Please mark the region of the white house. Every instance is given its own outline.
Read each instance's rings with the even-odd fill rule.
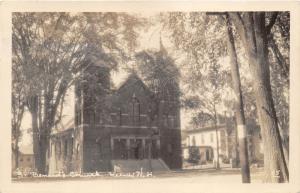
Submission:
[[[196,147],[199,149],[200,153],[200,159],[201,163],[211,162],[216,162],[217,160],[217,151],[219,151],[219,161],[221,162],[222,158],[228,158],[229,153],[228,142],[228,136],[225,123],[221,125],[213,126],[208,126],[186,131],[187,136],[186,139],[187,148],[184,148],[184,156],[188,156],[187,152],[190,147]]]
[[[237,160],[238,152],[238,146],[236,136],[236,130],[234,125],[223,123],[225,124],[219,124],[216,126],[211,125],[188,130],[185,131],[186,136],[183,148],[183,159],[188,160],[190,155],[189,151],[192,149],[199,151],[200,157],[200,164],[204,164],[212,162],[216,164],[217,158],[217,151],[219,151],[219,163],[228,163],[232,160]],[[263,158],[263,153],[262,143],[259,126],[254,124],[249,124],[247,127],[248,154],[250,163],[254,163],[261,162]]]

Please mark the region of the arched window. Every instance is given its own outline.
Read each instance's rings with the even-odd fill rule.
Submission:
[[[134,125],[140,122],[140,102],[138,98],[136,96],[134,92],[132,97],[131,104],[131,111],[132,121]]]

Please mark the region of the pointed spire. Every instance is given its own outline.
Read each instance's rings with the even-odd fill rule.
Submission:
[[[162,40],[161,31],[160,32],[160,37],[159,44],[160,44],[159,51],[161,52],[166,52],[166,50],[163,44]]]

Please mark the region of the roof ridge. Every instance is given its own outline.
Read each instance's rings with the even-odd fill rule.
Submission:
[[[122,84],[120,84],[119,88],[116,89],[116,92],[118,92],[125,86],[127,82],[133,78],[133,77],[137,79],[137,81],[133,82],[132,85],[138,82],[141,82],[143,87],[147,90],[150,91],[150,89],[148,87],[140,77],[137,73],[133,72],[134,73],[130,73],[128,77],[126,78]]]

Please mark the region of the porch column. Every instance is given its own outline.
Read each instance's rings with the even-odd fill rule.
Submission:
[[[145,154],[146,152],[146,148],[145,150],[146,144],[146,139],[144,138],[142,138],[142,142],[143,156],[143,160],[146,156]]]
[[[110,143],[111,141],[111,150],[114,150],[114,138],[111,138]]]
[[[130,159],[130,138],[126,138],[126,143],[127,155],[127,159]]]
[[[114,158],[114,139],[112,136],[110,139],[111,151],[111,156],[113,160]]]
[[[156,141],[157,151],[157,156],[159,159],[161,155],[160,150],[160,141],[159,137]]]
[[[225,147],[226,151],[225,150],[226,153],[226,157],[229,158],[229,154],[228,141],[228,134],[226,130],[225,131],[225,145],[226,149]]]

